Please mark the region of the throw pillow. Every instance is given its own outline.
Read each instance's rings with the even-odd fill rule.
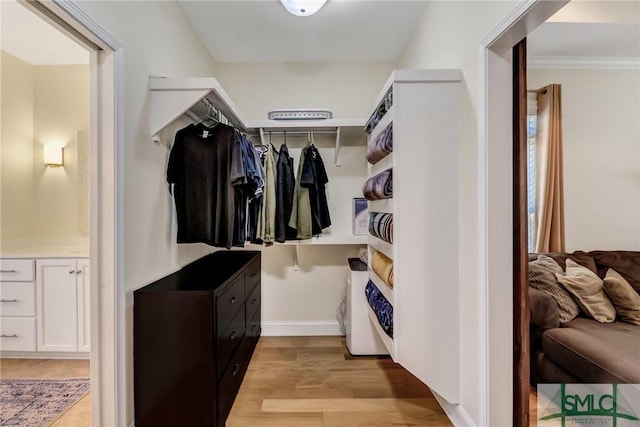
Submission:
[[[539,290],[551,296],[556,302],[558,306],[560,322],[565,323],[573,319],[580,313],[580,309],[569,293],[558,283],[555,274],[562,273],[562,268],[551,258],[545,255],[539,255],[537,259],[528,263],[528,274],[529,286]]]
[[[587,268],[580,265],[570,259],[567,259],[565,274],[555,274],[558,280],[574,297],[584,312],[599,322],[604,323],[610,323],[614,321],[616,316],[616,311],[611,301],[603,291],[603,281],[594,273]]]
[[[603,286],[606,293],[612,301],[620,320],[636,325],[640,325],[640,295],[637,294],[628,281],[612,268],[608,269],[605,277]]]

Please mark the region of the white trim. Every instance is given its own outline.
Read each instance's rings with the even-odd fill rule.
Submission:
[[[630,57],[530,57],[527,61],[527,68],[544,69],[585,69],[608,70],[636,70],[640,69],[640,58]]]
[[[452,404],[432,390],[430,390],[438,403],[454,426],[467,427],[472,427],[476,426],[473,420],[460,404]]]
[[[262,321],[262,336],[342,336],[345,334],[341,331],[340,324],[336,321],[301,321],[293,322],[271,321]]]
[[[92,424],[105,426],[126,425],[126,382],[123,373],[124,346],[123,317],[124,308],[122,291],[123,273],[122,157],[120,153],[123,139],[122,112],[123,98],[122,45],[84,12],[69,0],[34,0],[22,2],[33,11],[91,50],[91,101],[90,126],[91,130],[90,209],[91,308],[91,356]]]
[[[504,370],[505,366],[512,366],[512,182],[503,178],[512,176],[512,163],[511,156],[512,66],[511,51],[513,46],[565,5],[568,1],[523,0],[481,40],[479,56],[479,73],[478,162],[478,207],[479,233],[478,250],[479,314],[478,321],[480,326],[479,361],[479,379],[481,391],[479,398],[479,425],[512,425],[512,406],[504,403],[512,401],[513,382],[511,369]]]

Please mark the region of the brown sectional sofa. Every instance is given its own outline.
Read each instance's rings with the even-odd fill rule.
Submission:
[[[640,383],[640,326],[620,321],[618,317],[613,323],[601,323],[582,314],[566,323],[560,323],[559,309],[555,299],[547,293],[529,286],[530,307],[531,379],[531,384],[547,383]],[[628,251],[599,251],[585,252],[580,251],[569,254],[561,253],[543,254],[553,258],[565,271],[567,257],[595,273],[603,279],[609,268],[613,269],[626,279],[636,292],[640,295],[640,252]],[[530,254],[530,261],[535,260],[540,254]]]

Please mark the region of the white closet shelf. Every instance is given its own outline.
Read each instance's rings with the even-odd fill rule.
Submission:
[[[368,313],[369,319],[374,327],[375,331],[377,332],[384,344],[392,359],[395,361],[395,350],[394,343],[393,339],[386,334],[378,322],[377,317],[372,308],[368,305]]]
[[[192,109],[205,98],[227,118],[233,126],[243,132],[260,135],[262,144],[266,144],[265,133],[270,132],[328,132],[335,133],[336,137],[334,160],[335,166],[340,166],[341,137],[348,136],[363,136],[364,119],[287,120],[245,120],[237,107],[217,80],[213,77],[185,78],[149,77],[149,86],[151,93],[151,108],[150,129],[153,140],[158,141],[159,132],[178,118],[184,115],[190,115]]]
[[[181,116],[185,114],[200,101],[206,98],[227,117],[233,126],[244,132],[248,133],[249,129],[242,118],[238,108],[217,80],[213,77],[193,78],[177,78],[149,77],[149,87],[151,91],[151,116],[150,121],[151,133],[155,138],[161,130]]]

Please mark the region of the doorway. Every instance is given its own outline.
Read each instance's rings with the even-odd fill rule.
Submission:
[[[32,0],[20,4],[82,46],[89,52],[89,88],[90,94],[89,117],[89,168],[92,172],[88,179],[90,198],[88,204],[89,218],[88,233],[91,237],[88,250],[91,263],[90,275],[90,317],[89,321],[91,356],[90,374],[92,391],[91,406],[92,425],[121,425],[123,416],[118,409],[118,386],[119,362],[117,341],[121,335],[118,309],[116,305],[121,274],[120,266],[122,253],[118,246],[121,238],[118,213],[121,208],[118,179],[119,159],[116,154],[121,140],[120,134],[121,120],[115,120],[121,100],[119,93],[121,81],[118,67],[121,62],[122,46],[72,2],[53,2]]]

